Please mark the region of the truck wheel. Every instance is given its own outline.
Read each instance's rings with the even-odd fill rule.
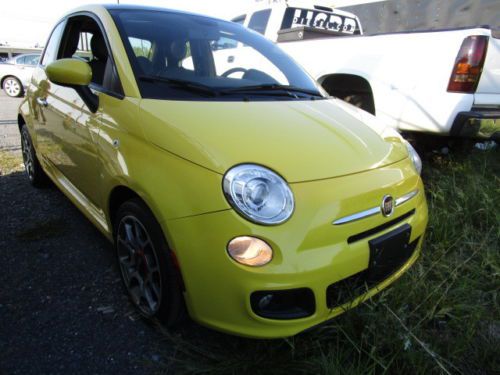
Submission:
[[[38,188],[45,187],[49,180],[47,176],[41,166],[36,154],[28,129],[26,125],[22,125],[20,133],[21,135],[21,146],[23,159],[25,170],[30,182],[34,187]]]
[[[119,268],[121,273],[123,283],[129,295],[132,302],[141,314],[148,319],[157,319],[168,327],[172,327],[182,320],[185,313],[184,304],[180,282],[179,272],[174,265],[171,252],[167,244],[160,226],[147,206],[140,199],[133,199],[124,203],[117,212],[114,228],[115,245]]]
[[[3,88],[6,94],[11,97],[18,97],[22,95],[23,93],[23,88],[21,82],[15,77],[10,76],[12,77],[7,77],[3,82]]]

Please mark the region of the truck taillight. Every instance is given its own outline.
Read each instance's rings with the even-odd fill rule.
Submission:
[[[447,91],[450,92],[474,93],[480,78],[486,54],[488,42],[488,37],[476,35],[465,38],[458,53],[450,79]]]

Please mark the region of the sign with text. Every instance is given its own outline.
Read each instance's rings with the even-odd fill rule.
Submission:
[[[360,29],[357,20],[354,18],[339,14],[335,12],[329,12],[324,10],[293,8],[287,8],[286,10],[281,29],[286,29],[300,27],[307,27],[331,31],[341,34],[354,35],[360,34]]]

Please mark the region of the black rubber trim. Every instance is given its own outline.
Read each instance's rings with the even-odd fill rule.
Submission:
[[[450,136],[460,136],[465,125],[469,119],[495,119],[500,117],[500,111],[497,109],[484,109],[478,110],[477,108],[473,108],[471,111],[467,111],[459,112],[455,118],[450,130]]]
[[[314,294],[312,290],[308,288],[297,288],[296,289],[257,291],[252,293],[250,297],[251,306],[254,313],[259,316],[264,318],[278,320],[288,320],[304,318],[313,315],[316,310],[316,303]],[[271,302],[269,306],[263,308],[259,306],[259,301],[267,295],[272,296],[272,300],[277,302]]]
[[[373,228],[351,236],[347,239],[347,243],[350,244],[364,239],[376,234],[397,224],[401,222],[415,214],[416,210],[412,209],[406,213],[394,219],[383,224]]]

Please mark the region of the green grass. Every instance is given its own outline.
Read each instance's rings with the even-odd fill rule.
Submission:
[[[471,154],[442,156],[431,154],[425,158],[423,176],[426,186],[430,216],[430,220],[422,255],[413,268],[390,288],[359,307],[346,313],[324,326],[285,340],[250,340],[230,336],[200,328],[194,332],[192,328],[172,333],[165,332],[165,339],[175,352],[164,356],[165,373],[224,374],[479,374],[500,374],[500,313],[498,295],[500,288],[500,153],[498,149],[486,152],[475,151]]]
[[[24,169],[22,158],[18,155],[14,153],[6,151],[0,150],[0,176],[9,174],[15,172],[19,171],[23,171]]]

